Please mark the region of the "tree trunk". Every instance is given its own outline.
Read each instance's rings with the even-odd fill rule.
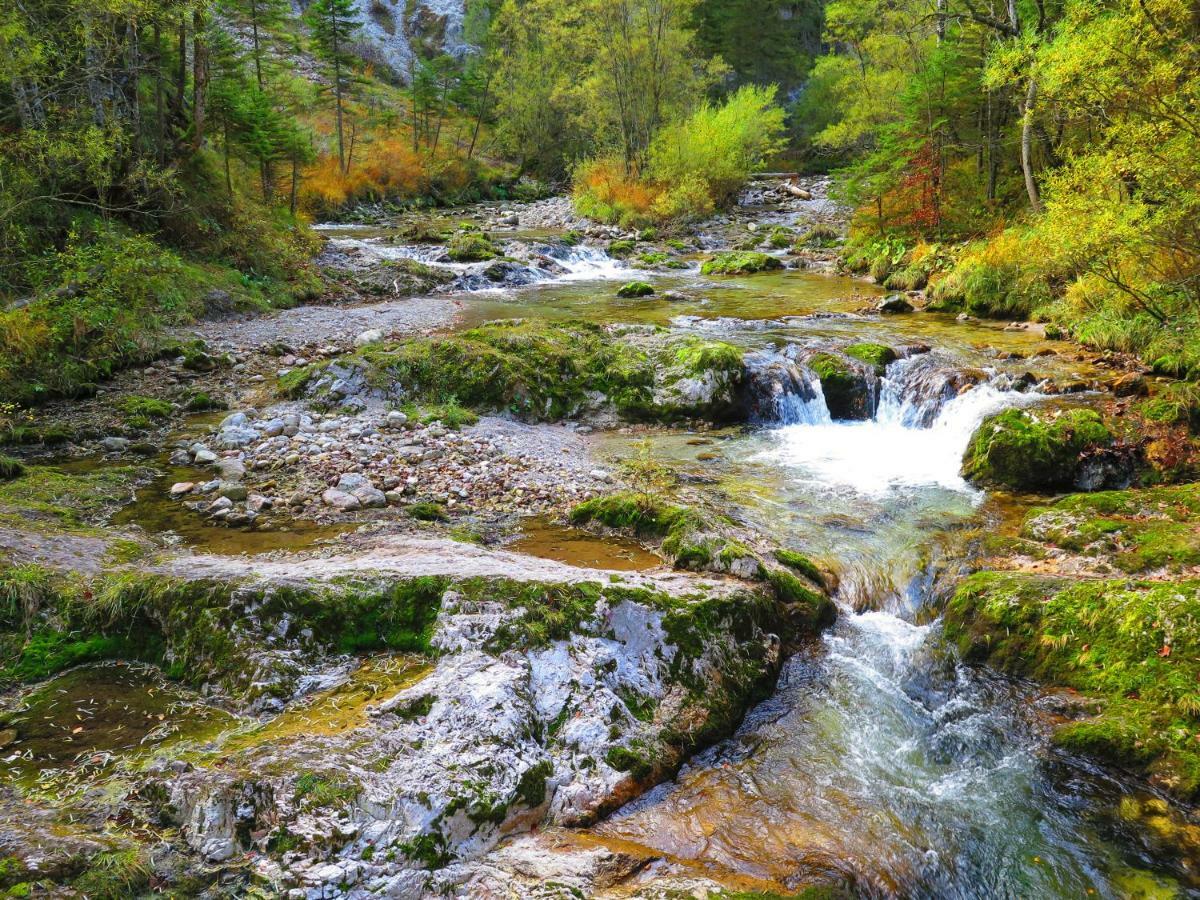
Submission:
[[[1039,192],[1034,176],[1032,166],[1032,146],[1033,124],[1038,88],[1036,78],[1031,76],[1028,85],[1022,112],[1023,116],[1021,136],[1021,164],[1026,188],[1032,211],[1037,215],[1042,209]]]
[[[494,73],[489,71],[480,101],[480,105],[473,129],[470,144],[467,155],[467,160],[470,161],[473,157],[482,121],[486,111],[486,105],[489,98],[490,86]]]
[[[201,9],[197,8],[193,15],[193,128],[192,143],[193,149],[198,151],[203,144],[205,124],[207,77],[207,62],[208,50],[203,38],[204,22],[204,15]]]
[[[291,185],[290,188],[290,212],[293,217],[296,213],[297,201],[298,163],[298,159],[297,155],[293,154],[292,159]]]
[[[181,127],[186,127],[185,107],[187,59],[187,28],[186,19],[181,16],[178,33],[178,64],[176,74],[176,115]]]

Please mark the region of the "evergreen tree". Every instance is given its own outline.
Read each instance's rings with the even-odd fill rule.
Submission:
[[[350,43],[360,24],[356,17],[356,11],[353,0],[315,0],[306,13],[319,52],[331,68],[336,111],[336,124],[339,164],[343,172],[348,171],[348,161],[346,152],[344,130],[344,96],[348,83],[348,74],[354,58],[349,52]]]

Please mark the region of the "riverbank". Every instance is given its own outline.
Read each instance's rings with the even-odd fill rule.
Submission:
[[[834,273],[840,214],[814,180],[809,199],[754,193],[743,207],[678,237],[626,233],[577,221],[558,202],[475,208],[440,219],[323,228],[324,262],[355,294],[273,315],[215,320],[179,334],[181,354],[118,376],[93,398],[46,405],[27,423],[23,476],[0,483],[0,545],[5,549],[6,742],[15,788],[5,801],[15,835],[5,885],[46,881],[81,890],[103,861],[140,890],[154,877],[178,887],[230,879],[300,896],[474,894],[552,878],[584,896],[653,896],[656,890],[936,892],[1012,870],[1055,895],[1089,887],[1108,893],[1142,878],[1191,889],[1180,840],[1163,839],[1146,862],[1128,863],[1131,836],[1086,828],[1053,783],[1049,738],[1039,719],[1020,715],[1026,689],[958,665],[937,646],[938,576],[968,566],[959,538],[980,526],[982,493],[959,476],[963,453],[984,417],[1015,406],[1049,417],[1084,405],[1111,422],[1110,440],[1155,477],[1185,469],[1119,427],[1141,402],[1120,361],[1021,329],[902,309],[885,291]],[[1122,554],[1190,553],[1187,517],[1119,541]],[[1120,801],[1079,763],[1089,817],[1103,821]],[[30,723],[59,689],[72,698],[45,736]],[[1012,847],[981,837],[997,816],[1015,823]],[[47,837],[44,826],[82,807],[92,814]],[[118,715],[87,692],[102,684],[125,706]],[[885,821],[908,822],[920,837],[898,843]],[[1096,448],[1070,445],[1072,478]],[[848,778],[840,813],[830,810],[831,785]],[[918,810],[902,798],[924,793],[945,798]],[[147,700],[160,689],[178,698],[167,712]],[[1079,552],[1060,571],[1088,574]],[[115,819],[127,824],[101,833],[87,822]],[[746,839],[766,822],[779,840]],[[453,259],[468,244],[484,260]]]

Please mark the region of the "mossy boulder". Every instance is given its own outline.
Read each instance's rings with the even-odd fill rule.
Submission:
[[[455,233],[450,239],[447,245],[447,252],[451,260],[458,262],[474,262],[490,260],[498,256],[498,251],[486,235],[477,231],[465,231]]]
[[[1109,484],[1128,483],[1132,465],[1114,446],[1115,438],[1098,413],[1092,410],[1077,408],[1059,412],[1010,409],[986,418],[972,437],[964,456],[962,474],[976,483],[1029,491],[1097,488]]]
[[[872,417],[874,410],[872,385],[865,372],[847,358],[823,351],[810,357],[806,361],[808,367],[820,381],[826,404],[832,418],[847,420],[864,420]]]
[[[690,337],[679,341],[674,341],[656,355],[657,366],[652,408],[647,411],[647,417],[658,419],[703,418],[712,421],[727,421],[741,418],[744,413],[741,390],[745,374],[742,350],[726,342]]]
[[[629,257],[634,253],[636,242],[630,239],[620,239],[611,241],[607,247],[607,252],[610,256],[623,259]]]
[[[629,420],[669,421],[683,418],[736,419],[744,414],[738,397],[743,372],[740,350],[722,342],[672,336],[665,331],[607,328],[590,323],[501,320],[460,333],[436,338],[413,338],[394,345],[372,345],[336,362],[294,371],[280,379],[280,389],[292,397],[342,394],[351,386],[394,401],[433,405],[453,403],[476,411],[507,411],[531,420],[551,420],[590,412],[609,411]]]
[[[896,353],[892,348],[880,344],[863,342],[850,345],[844,349],[845,354],[873,367],[877,375],[883,375],[887,365],[894,361],[898,358]]]
[[[1053,740],[1070,751],[1098,758],[1144,776],[1189,803],[1200,797],[1200,743],[1193,737],[1200,732],[1200,708],[1196,701],[1196,686],[1200,681],[1200,622],[1194,613],[1200,606],[1200,581],[1164,582],[1117,580],[1072,580],[1011,573],[981,572],[961,583],[945,612],[945,634],[969,661],[986,663],[1014,673],[1074,689],[1095,700],[1097,713],[1058,726]]]
[[[617,292],[617,296],[623,298],[639,298],[653,295],[655,292],[654,288],[648,283],[640,281],[632,281],[619,288]]]
[[[771,255],[750,250],[719,253],[703,263],[701,270],[702,275],[741,275],[783,269],[784,265],[782,261]]]

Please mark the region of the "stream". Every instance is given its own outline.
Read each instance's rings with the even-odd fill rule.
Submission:
[[[876,287],[836,275],[790,271],[737,278],[702,279],[697,270],[641,272],[581,248],[557,257],[570,272],[522,286],[462,293],[461,328],[499,317],[523,316],[654,325],[717,336],[755,353],[767,388],[758,426],[699,434],[664,429],[651,435],[608,432],[599,442],[611,460],[648,457],[723,498],[729,514],[824,562],[838,574],[839,623],[814,647],[788,660],[772,696],[752,711],[736,735],[692,760],[675,781],[660,786],[590,830],[589,840],[666,859],[670,869],[701,872],[723,883],[789,890],[833,878],[870,897],[1148,897],[1194,895],[1195,886],[1176,879],[1180,870],[1122,821],[1117,808],[1135,789],[1052,750],[1047,739],[1054,697],[990,672],[966,668],[940,640],[934,571],[954,564],[965,530],[996,527],[1005,507],[964,482],[958,474],[966,443],[984,417],[1008,406],[1048,403],[1038,384],[1083,379],[1093,372],[1067,348],[1028,333],[936,314],[860,315]],[[814,379],[795,363],[796,350],[856,341],[919,348],[890,365],[874,387],[874,413],[865,421],[834,421]],[[653,284],[656,295],[636,300],[616,299],[616,286],[635,277]],[[379,246],[380,255],[428,258],[427,250]],[[369,253],[374,239],[361,229],[345,239],[330,231]],[[961,389],[961,373],[971,373],[971,390]]]

